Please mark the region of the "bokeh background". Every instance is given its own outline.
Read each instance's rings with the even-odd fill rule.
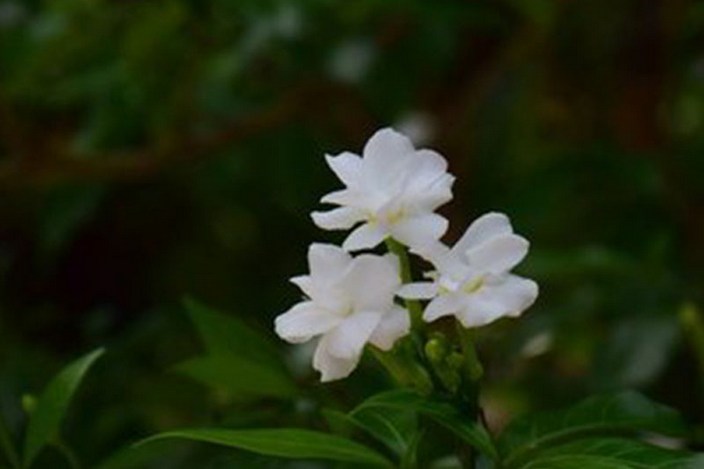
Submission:
[[[296,352],[274,340],[271,320],[297,300],[298,292],[286,279],[305,271],[306,246],[313,240],[339,242],[343,235],[316,230],[308,217],[322,195],[338,186],[322,155],[359,149],[377,128],[391,125],[446,156],[456,177],[455,200],[441,211],[452,220],[448,241],[456,239],[474,217],[493,209],[509,213],[517,230],[533,242],[531,254],[519,271],[541,283],[540,301],[520,320],[500,322],[479,333],[479,348],[489,370],[484,400],[497,426],[518,412],[559,407],[594,392],[633,387],[682,410],[691,422],[704,422],[702,373],[690,332],[704,289],[704,2],[685,0],[454,0],[278,0],[0,0],[0,411],[13,430],[23,426],[20,396],[38,392],[62,364],[102,344],[109,352],[88,378],[67,424],[67,438],[89,466],[118,448],[158,430],[205,424],[259,425],[314,424],[321,401],[345,410],[381,385],[372,361],[344,383],[321,387]],[[244,322],[269,338],[292,365],[301,393],[291,400],[237,396],[226,384],[207,386],[174,371],[174,366],[203,349],[181,301],[188,296]],[[181,444],[162,455],[155,467],[183,467],[209,450]],[[240,456],[211,452],[226,467]]]

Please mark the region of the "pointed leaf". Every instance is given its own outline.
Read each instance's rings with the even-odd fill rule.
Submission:
[[[591,456],[557,455],[557,456],[543,458],[533,461],[522,467],[524,469],[635,469],[631,466],[605,457]]]
[[[297,459],[320,459],[371,465],[385,467],[392,467],[391,463],[385,458],[373,450],[351,440],[314,431],[299,429],[268,429],[246,430],[212,429],[205,428],[201,429],[187,429],[168,432],[156,435],[137,444],[141,445],[151,442],[171,438],[177,438],[220,445],[235,448],[269,456]]]
[[[207,355],[188,360],[176,366],[175,370],[192,378],[210,387],[228,392],[234,396],[243,398],[260,397],[273,397],[284,398],[293,396],[296,392],[296,388],[288,376],[278,368],[273,369],[266,364],[228,355]]]
[[[346,413],[333,409],[326,408],[321,410],[321,413],[325,420],[329,429],[335,434],[347,437],[351,436],[358,428],[358,424]]]
[[[414,411],[400,411],[397,409],[392,409],[377,407],[368,407],[359,410],[350,415],[355,423],[388,447],[398,455],[402,455],[406,453],[417,427],[417,417]]]
[[[192,299],[185,299],[184,304],[190,315],[209,354],[214,355],[229,355],[250,358],[279,368],[283,368],[281,359],[274,345],[261,334],[257,332],[233,316],[223,314]]]
[[[44,446],[57,436],[60,425],[72,398],[85,374],[96,360],[104,353],[104,349],[98,349],[77,360],[66,367],[51,381],[37,402],[36,408],[31,415],[25,440],[24,455],[24,465],[28,468]]]
[[[591,438],[554,447],[540,453],[538,457],[520,467],[524,469],[542,467],[548,461],[578,460],[582,458],[597,458],[602,462],[606,462],[633,469],[655,468],[662,469],[695,469],[704,465],[704,456],[681,451],[667,449],[644,443],[637,440],[621,438]]]
[[[275,397],[283,398],[293,396],[296,391],[295,385],[286,371],[275,347],[264,337],[237,319],[218,312],[190,299],[185,299],[184,303],[199,333],[207,351],[205,355],[177,365],[176,370],[210,387],[228,392],[235,398]]]
[[[402,469],[419,467],[419,457],[418,453],[421,441],[425,435],[425,431],[422,429],[418,429],[411,437],[406,450],[401,459],[400,466]]]
[[[357,413],[367,408],[385,408],[414,411],[431,419],[450,430],[467,443],[492,459],[497,459],[497,452],[488,433],[481,425],[464,416],[450,404],[429,399],[409,390],[394,390],[375,395],[365,401],[352,411],[352,414]]]
[[[498,446],[508,465],[524,460],[532,453],[551,446],[600,432],[631,434],[635,432],[651,432],[674,436],[682,435],[686,432],[684,425],[677,412],[670,408],[653,402],[635,392],[624,392],[613,395],[595,396],[587,399],[573,407],[565,410],[544,413],[519,418],[512,422],[500,437]]]
[[[149,445],[136,447],[133,445],[121,448],[110,455],[100,463],[98,464],[96,469],[130,469],[155,467],[154,464],[160,457],[163,458],[164,453],[173,449],[174,441],[170,441],[164,440],[163,444],[156,443]]]

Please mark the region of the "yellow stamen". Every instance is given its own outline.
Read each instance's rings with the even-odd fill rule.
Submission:
[[[472,280],[471,280],[464,284],[462,288],[463,292],[470,294],[475,292],[482,287],[484,283],[484,279],[482,277],[478,277]]]

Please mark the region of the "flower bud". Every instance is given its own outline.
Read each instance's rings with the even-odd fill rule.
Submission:
[[[26,414],[31,415],[36,409],[37,405],[37,401],[36,397],[30,394],[24,394],[21,399],[21,403],[22,407]]]
[[[449,352],[449,345],[445,337],[439,334],[435,334],[424,346],[426,356],[430,362],[434,365],[440,364],[444,362]]]
[[[451,360],[458,361],[452,357],[458,355],[462,358],[458,353],[453,351],[451,345],[443,334],[435,333],[428,341],[424,348],[426,356],[432,367],[434,373],[441,382],[444,387],[453,394],[458,390],[461,380],[458,366],[452,365]]]

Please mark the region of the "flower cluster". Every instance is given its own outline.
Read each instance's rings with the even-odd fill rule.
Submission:
[[[489,213],[476,220],[453,247],[445,246],[440,240],[448,228],[448,221],[434,211],[451,199],[454,177],[447,172],[447,161],[433,150],[415,149],[408,138],[388,128],[374,134],[364,148],[362,156],[346,152],[336,156],[326,156],[327,163],[346,187],[322,197],[321,202],[338,206],[326,212],[313,212],[312,217],[316,225],[327,230],[352,230],[340,247],[327,244],[312,244],[308,253],[310,275],[291,278],[304,294],[306,299],[275,319],[277,335],[290,342],[301,343],[319,337],[312,366],[321,373],[323,382],[346,377],[355,369],[366,345],[370,344],[384,351],[389,351],[397,340],[409,334],[411,323],[408,311],[396,302],[397,297],[413,300],[429,300],[422,317],[427,323],[452,314],[466,328],[482,326],[506,316],[518,316],[534,302],[538,293],[537,283],[509,273],[527,254],[529,242],[514,233],[508,217],[498,213]],[[402,283],[398,258],[394,254],[379,255],[366,253],[353,257],[350,252],[374,248],[388,239],[400,243],[432,264],[436,270],[425,274],[429,281]]]

